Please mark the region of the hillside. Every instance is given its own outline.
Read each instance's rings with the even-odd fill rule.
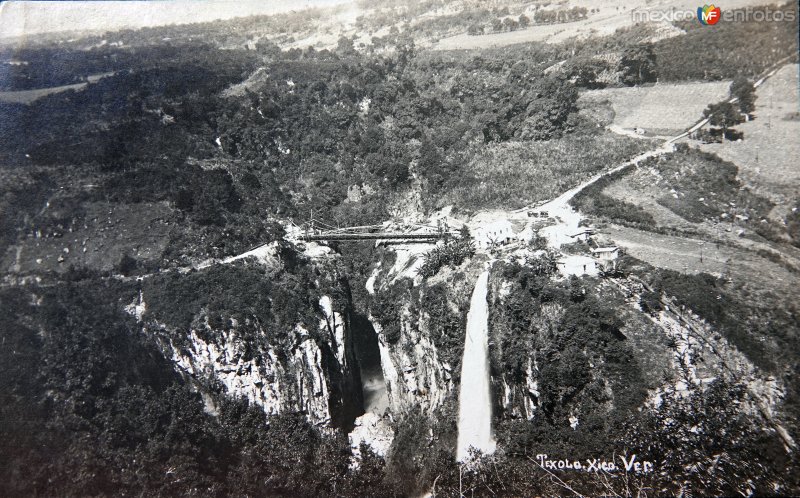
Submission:
[[[265,16],[34,40],[0,49],[0,384],[0,496],[294,496],[791,495],[800,493],[796,444],[800,411],[797,287],[800,282],[800,224],[796,173],[797,23],[630,23],[633,3],[547,2],[395,1],[376,7],[367,2]],[[797,5],[753,6],[797,15]]]

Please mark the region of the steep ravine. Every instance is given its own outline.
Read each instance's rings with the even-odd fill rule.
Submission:
[[[231,396],[246,399],[268,414],[302,413],[313,425],[351,430],[357,418],[367,411],[381,414],[388,406],[377,335],[368,319],[353,309],[346,282],[323,272],[331,270],[310,262],[308,277],[315,280],[295,286],[291,294],[273,287],[271,282],[277,275],[274,268],[265,272],[259,263],[249,262],[230,265],[215,265],[184,275],[173,275],[146,281],[136,300],[125,309],[139,320],[144,334],[157,342],[166,357],[172,359],[177,371],[189,379],[206,396],[208,411],[214,412],[214,397]],[[207,288],[216,289],[220,289],[209,295]],[[289,278],[285,272],[279,278]]]
[[[150,310],[150,300],[159,303],[149,284],[127,310],[141,321],[145,333],[155,338],[180,373],[192,379],[206,395],[208,411],[213,413],[215,396],[243,397],[270,414],[301,413],[316,426],[339,428],[349,434],[354,455],[365,442],[390,462],[399,449],[393,442],[400,429],[420,419],[429,445],[439,445],[463,461],[470,446],[491,454],[496,444],[503,453],[520,440],[514,432],[545,434],[554,441],[567,433],[582,438],[581,427],[612,441],[625,417],[642,407],[659,385],[642,372],[643,365],[668,365],[669,351],[653,347],[654,337],[631,341],[642,327],[640,312],[626,305],[621,292],[604,286],[594,277],[565,275],[548,258],[560,241],[553,237],[547,250],[534,250],[522,243],[497,260],[491,272],[480,273],[487,256],[480,254],[456,268],[447,268],[433,278],[404,277],[401,270],[415,266],[417,255],[388,266],[376,261],[367,289],[371,297],[357,309],[346,280],[322,260],[307,259],[304,280],[271,269],[263,276],[254,277],[259,284],[283,277],[280,289],[291,288],[294,294],[282,296],[278,286],[265,285],[267,313],[219,313],[219,309],[248,309],[258,300],[250,285],[242,298],[237,281],[259,271],[257,263],[245,262],[211,266],[173,279],[209,279],[217,284],[217,273],[234,272],[232,294],[243,301],[232,304],[213,296],[191,306],[191,322],[179,327],[166,317],[164,309]],[[176,295],[192,303],[202,291],[189,284]],[[437,433],[431,427],[451,423],[461,434]],[[576,221],[560,211],[572,210],[565,205],[557,211],[565,225]],[[486,333],[475,351],[478,328]],[[467,426],[479,427],[469,437]],[[296,309],[296,314],[286,315],[285,309]]]

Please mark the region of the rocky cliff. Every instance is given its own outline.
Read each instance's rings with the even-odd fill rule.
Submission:
[[[441,436],[430,431],[437,424],[451,424],[457,416],[458,391],[469,297],[483,265],[479,257],[424,280],[413,273],[419,254],[372,264],[365,302],[354,303],[348,279],[341,278],[334,256],[293,261],[294,251],[273,258],[209,266],[199,271],[145,281],[137,299],[125,308],[140,321],[144,333],[155,339],[180,372],[206,394],[207,411],[214,414],[217,396],[244,398],[268,414],[302,413],[315,426],[340,428],[349,433],[353,454],[359,456],[362,442],[389,459],[400,450],[392,441],[419,420],[429,446]],[[513,449],[528,437],[558,439],[569,433],[594,441],[613,440],[630,415],[653,404],[664,391],[681,387],[681,382],[711,383],[721,366],[699,356],[725,350],[721,345],[700,347],[714,333],[707,329],[702,340],[677,333],[677,317],[649,315],[640,309],[639,295],[626,289],[624,280],[566,277],[535,255],[494,262],[489,279],[489,343],[493,428],[500,448]],[[760,402],[759,411],[770,414],[775,402]],[[453,434],[445,432],[442,445],[450,446]],[[227,289],[219,294],[202,295],[208,290]]]
[[[155,339],[166,357],[171,358],[179,372],[189,378],[203,392],[246,399],[268,414],[303,413],[308,421],[318,426],[351,428],[356,417],[363,413],[364,402],[355,335],[363,332],[353,321],[346,286],[322,272],[322,265],[303,260],[298,268],[289,268],[285,259],[282,267],[264,269],[262,262],[251,261],[212,265],[185,275],[155,278],[145,282],[136,302],[125,308],[141,322],[143,333]],[[222,288],[217,285],[223,279],[233,288]],[[276,280],[281,281],[281,287],[271,285]],[[213,412],[213,402],[206,403]]]

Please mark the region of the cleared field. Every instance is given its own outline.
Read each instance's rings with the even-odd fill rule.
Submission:
[[[44,88],[27,90],[7,91],[0,91],[0,102],[28,104],[38,99],[48,95],[59,93],[69,90],[83,90],[89,83],[93,83],[107,76],[113,75],[114,72],[93,75],[87,77],[87,82]]]
[[[462,34],[442,39],[431,48],[435,50],[468,50],[499,47],[521,43],[543,41],[550,43],[557,43],[569,38],[581,35],[599,34],[597,28],[604,27],[603,34],[610,34],[618,28],[628,25],[630,16],[613,15],[601,18],[592,18],[580,21],[558,24],[538,25],[522,30],[474,36]]]
[[[601,230],[602,234],[608,237],[629,254],[656,267],[669,269],[684,273],[694,274],[703,272],[715,275],[725,275],[742,284],[752,292],[760,293],[768,289],[785,296],[793,296],[800,281],[797,274],[772,261],[766,259],[751,251],[725,245],[720,245],[697,239],[658,234],[616,225],[609,225]]]
[[[708,104],[723,100],[728,95],[730,81],[706,82],[671,84],[658,84],[651,86],[616,88],[586,91],[580,97],[578,105],[583,108],[600,107],[610,105],[614,113],[613,126],[625,129],[643,128],[648,132],[659,134],[680,131],[690,126],[702,117],[702,112]]]
[[[800,152],[800,114],[800,103],[798,99],[798,64],[791,64],[785,66],[777,73],[757,89],[755,120],[738,125],[736,129],[744,133],[744,139],[740,142],[727,142],[720,144],[695,144],[705,151],[715,153],[724,159],[735,163],[739,168],[742,181],[760,194],[769,198],[778,205],[775,214],[782,215],[791,207],[789,203],[800,196],[800,168],[797,163]]]
[[[465,33],[441,39],[432,48],[436,50],[454,50],[492,48],[527,42],[535,42],[560,43],[573,38],[583,39],[592,36],[605,36],[613,34],[617,29],[633,25],[636,21],[631,13],[646,11],[655,12],[669,10],[695,12],[698,6],[696,2],[689,0],[638,0],[630,1],[612,0],[601,2],[589,0],[572,0],[558,5],[558,9],[568,9],[576,6],[599,10],[584,20],[569,23],[533,26],[526,29],[511,32],[493,33],[477,36],[470,36]],[[730,9],[775,3],[769,0],[730,0],[725,3],[725,9]],[[671,31],[671,23],[659,22],[667,31]]]
[[[500,47],[519,43],[536,42],[559,43],[571,38],[585,38],[589,36],[604,36],[612,34],[617,29],[633,24],[631,10],[635,7],[630,3],[614,0],[600,4],[584,1],[571,1],[559,6],[558,9],[568,9],[576,6],[600,10],[586,19],[568,23],[535,25],[528,28],[509,32],[493,33],[477,36],[472,36],[465,33],[441,39],[432,48],[436,50],[449,50],[476,49]]]

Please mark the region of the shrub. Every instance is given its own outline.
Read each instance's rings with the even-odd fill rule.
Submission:
[[[619,199],[613,198],[600,192],[593,197],[582,197],[580,201],[576,203],[579,209],[587,214],[605,218],[611,221],[630,226],[649,228],[655,226],[655,220],[652,215],[639,206]]]
[[[756,365],[769,371],[774,369],[774,359],[769,357],[763,343],[759,342],[751,326],[752,322],[747,316],[754,312],[727,293],[723,288],[724,282],[711,275],[706,274],[686,275],[670,270],[654,269],[649,278],[651,287],[658,296],[665,294],[676,299],[678,303],[694,311],[715,327],[738,349]]]
[[[422,276],[426,278],[433,276],[444,266],[456,267],[475,254],[474,244],[471,238],[458,238],[454,240],[447,239],[443,245],[437,246],[424,255],[424,262],[421,266],[418,273]]]
[[[736,494],[772,494],[780,491],[797,479],[778,470],[797,464],[789,462],[795,458],[787,455],[777,435],[763,430],[758,426],[766,422],[741,413],[740,407],[747,397],[747,386],[724,378],[717,378],[706,390],[695,387],[689,382],[689,393],[679,393],[671,389],[661,394],[662,400],[658,408],[644,413],[637,421],[628,424],[629,429],[624,441],[630,452],[652,460],[661,477],[653,477],[654,492],[668,494],[690,491],[699,495],[729,496]]]
[[[378,290],[375,295],[373,304],[370,308],[370,312],[377,321],[381,328],[381,333],[389,344],[395,344],[401,338],[402,324],[402,316],[404,308],[404,304],[408,299],[408,292],[413,287],[413,283],[410,279],[404,278],[391,285],[385,290]]]
[[[127,253],[122,256],[120,260],[116,266],[116,270],[122,275],[127,276],[131,274],[137,267],[137,263],[136,259],[132,257]]]

